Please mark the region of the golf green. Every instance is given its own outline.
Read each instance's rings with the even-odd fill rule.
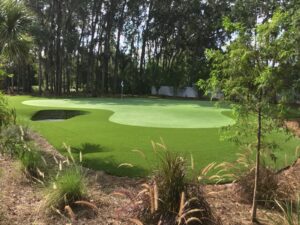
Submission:
[[[90,168],[102,170],[115,175],[128,176],[145,176],[156,164],[158,160],[152,148],[151,141],[159,142],[163,141],[169,150],[180,153],[187,158],[194,157],[195,170],[198,171],[203,167],[212,162],[232,161],[236,159],[236,155],[240,150],[237,146],[230,142],[222,140],[221,136],[220,127],[233,123],[227,108],[215,108],[213,103],[209,102],[159,99],[147,99],[135,98],[122,100],[118,99],[108,99],[92,98],[80,99],[76,98],[66,99],[56,99],[27,96],[12,96],[8,98],[10,103],[16,110],[19,121],[37,131],[61,152],[65,153],[63,142],[70,146],[75,154],[82,152],[84,165]],[[276,166],[280,168],[295,160],[295,151],[300,139],[290,138],[283,132],[277,132],[269,136],[282,147],[275,153],[278,159]],[[31,117],[41,110],[62,110],[64,109],[85,111],[77,116],[61,121],[32,121]],[[133,164],[133,167],[118,167],[123,163]],[[143,157],[134,150],[139,150],[143,152]]]
[[[33,106],[70,108],[87,109],[101,109],[113,111],[114,113],[109,119],[109,121],[125,125],[129,125],[147,127],[174,128],[210,128],[221,127],[232,124],[234,121],[222,113],[222,111],[230,111],[227,109],[214,107],[212,103],[203,101],[172,101],[160,99],[153,100],[149,99],[123,99],[125,100],[113,99],[57,99],[53,100],[32,100],[24,101],[23,104]]]

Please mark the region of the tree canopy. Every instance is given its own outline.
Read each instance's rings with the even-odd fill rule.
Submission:
[[[52,0],[1,0],[1,14],[0,18],[1,30],[0,41],[2,51],[1,62],[7,65],[6,69],[8,74],[14,74],[14,80],[8,79],[6,84],[11,84],[19,91],[30,92],[33,85],[38,85],[40,94],[44,92],[48,94],[60,95],[72,92],[84,93],[95,96],[99,95],[120,93],[122,80],[125,85],[125,94],[149,94],[151,86],[169,85],[175,88],[194,85],[199,79],[208,79],[211,68],[205,54],[206,49],[221,49],[226,43],[234,38],[234,34],[225,31],[223,27],[224,16],[232,21],[243,23],[245,31],[250,33],[256,25],[256,15],[263,21],[268,21],[277,9],[289,11],[294,11],[297,2],[289,1],[249,1],[239,0],[217,1],[183,0],[112,0],[68,0],[64,1]],[[20,57],[24,59],[14,64],[7,63]],[[294,69],[293,73],[298,77],[298,72]]]

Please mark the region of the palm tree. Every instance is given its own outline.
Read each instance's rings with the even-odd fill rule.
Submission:
[[[29,12],[26,7],[22,1],[12,0],[0,0],[0,54],[5,60],[9,66],[15,63],[25,63],[30,49],[31,38],[28,34],[29,27],[32,20]],[[13,79],[13,76],[10,77]]]

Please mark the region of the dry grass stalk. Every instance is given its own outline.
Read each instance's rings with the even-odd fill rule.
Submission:
[[[123,163],[119,165],[118,168],[123,167],[127,167],[131,168],[134,167],[132,164],[128,163]]]
[[[181,221],[181,218],[183,214],[185,202],[185,194],[186,193],[182,192],[180,202],[180,204],[178,216],[180,219],[179,221]]]
[[[69,156],[73,163],[75,163],[75,160],[72,153],[71,148],[70,146],[65,143],[63,143],[63,147],[67,150]],[[68,160],[68,157],[67,158]]]
[[[81,151],[80,150],[79,158],[79,162],[82,163],[83,161],[83,156]]]
[[[33,176],[31,176],[31,180],[32,179],[37,182],[41,184],[41,185],[45,185],[45,184],[42,180],[38,179]]]
[[[52,206],[51,205],[51,209],[60,216],[68,221],[70,221],[71,222],[69,218],[64,215],[62,215],[64,214],[60,212],[60,210]]]
[[[199,222],[200,225],[202,221],[198,218],[193,216],[189,217],[191,214],[199,212],[200,212],[204,211],[200,209],[189,209],[187,208],[190,204],[192,201],[196,201],[198,200],[197,198],[193,198],[187,201],[185,199],[185,194],[186,193],[182,192],[180,202],[179,212],[178,213],[176,222],[178,223],[175,225],[188,224],[192,222]]]
[[[65,211],[71,220],[71,221],[75,221],[76,220],[76,216],[72,209],[69,205],[66,205],[64,208]]]
[[[194,170],[194,159],[192,153],[191,156],[191,170]]]
[[[98,207],[94,204],[90,202],[86,201],[76,201],[75,204],[85,206],[91,209],[96,213],[98,213]]]
[[[144,154],[145,153],[137,149],[133,149],[135,150],[132,150],[132,152],[137,153],[144,159],[146,159],[146,155]]]
[[[145,183],[143,184],[142,185],[143,189],[138,193],[138,197],[145,194],[147,196],[150,203],[150,208],[151,214],[158,210],[158,191],[156,183],[152,184],[154,185],[149,185]]]

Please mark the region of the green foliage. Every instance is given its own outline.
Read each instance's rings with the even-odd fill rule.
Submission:
[[[228,19],[224,20],[225,29],[229,30],[231,34],[235,29],[236,37],[227,44],[223,50],[207,50],[206,55],[212,64],[211,76],[205,85],[202,80],[199,84],[205,88],[207,93],[221,91],[224,95],[225,100],[230,101],[236,118],[236,124],[231,127],[234,131],[230,139],[239,143],[241,138],[245,138],[247,142],[251,144],[256,143],[256,163],[255,168],[249,176],[255,179],[244,178],[247,184],[250,179],[253,189],[252,222],[256,220],[257,201],[261,198],[273,198],[272,192],[266,196],[260,196],[261,192],[268,190],[272,191],[277,189],[277,181],[272,181],[273,175],[269,175],[268,171],[263,169],[265,177],[259,176],[261,167],[260,158],[261,150],[277,146],[272,143],[268,143],[265,136],[281,125],[284,118],[284,114],[286,101],[290,88],[285,85],[286,81],[294,78],[289,74],[284,73],[283,70],[290,61],[289,54],[285,53],[292,50],[291,46],[285,44],[288,40],[287,35],[290,31],[285,25],[288,14],[280,11],[276,11],[271,19],[261,24],[257,24],[255,28],[250,32],[242,26],[236,24],[232,24]],[[248,192],[249,190],[249,185],[244,185]],[[264,180],[266,177],[271,179]]]
[[[0,91],[0,132],[2,128],[9,125],[10,124],[15,124],[16,122],[16,113],[14,109],[9,108],[9,106],[6,97]]]
[[[18,158],[21,164],[21,168],[25,175],[29,176],[28,177],[42,180],[45,178],[46,168],[46,166],[44,160],[43,162],[42,155],[39,150],[38,151],[34,145],[28,145],[30,146],[26,146],[26,147],[22,153]]]
[[[244,29],[243,24],[239,23],[233,23],[229,17],[225,16],[223,19],[222,24],[226,32],[230,34],[234,32],[240,31]]]
[[[46,206],[51,208],[52,207],[61,209],[68,205],[73,205],[75,201],[82,200],[85,198],[87,189],[86,186],[86,181],[85,176],[80,167],[72,165],[59,172],[57,176],[53,180],[48,188],[48,193],[46,201]]]
[[[70,147],[64,143],[64,147],[67,151],[68,155],[64,161],[56,161],[58,168],[58,170],[55,177],[53,177],[47,189],[48,194],[46,198],[46,207],[53,209],[62,209],[66,206],[71,206],[77,201],[85,200],[84,199],[86,196],[87,191],[86,182],[86,177],[82,167],[78,165],[74,158]],[[82,163],[82,155],[80,152],[80,158],[79,163]]]
[[[287,202],[283,203],[283,202],[276,201],[276,203],[279,208],[281,212],[281,214],[278,219],[277,217],[274,218],[270,218],[270,221],[272,225],[299,225],[300,223],[300,198],[298,195],[298,199],[297,197],[296,202]]]
[[[284,69],[290,60],[290,54],[285,54],[293,49],[284,43],[288,43],[288,38],[290,30],[286,30],[285,25],[288,14],[277,11],[271,19],[256,27],[254,33],[241,29],[227,19],[224,19],[225,26],[233,28],[238,32],[236,38],[229,43],[224,50],[207,50],[206,55],[212,64],[211,76],[207,82],[199,81],[199,86],[205,89],[207,93],[222,91],[226,100],[231,102],[235,117],[237,122],[233,127],[237,132],[232,133],[232,137],[238,137],[240,140],[242,136],[255,136],[259,121],[255,124],[256,116],[263,120],[260,129],[261,138],[276,128],[281,123],[285,113],[286,96],[289,95],[289,89],[285,83],[292,77],[285,73]],[[251,144],[254,140],[246,140]]]
[[[28,28],[30,24],[32,19],[30,14],[28,10],[22,1],[6,0],[2,0],[0,3],[0,53],[4,54],[8,58],[11,60],[25,60],[30,48],[30,44],[31,40],[30,36],[28,34]]]
[[[31,141],[28,128],[27,127],[23,127],[19,125],[9,125],[2,129],[0,133],[0,153],[4,154],[8,154],[12,157],[17,158],[20,162],[22,171],[29,177],[37,179],[44,179],[46,167],[44,161],[40,152],[34,144],[29,141]]]
[[[164,150],[160,155],[160,158],[158,170],[156,173],[155,179],[157,183],[159,191],[160,201],[161,199],[160,210],[162,212],[178,212],[179,208],[180,197],[182,192],[186,192],[187,184],[186,176],[187,171],[187,167],[185,159],[181,157],[177,154],[168,150]]]
[[[206,50],[206,57],[212,62],[212,69],[211,76],[207,83],[205,88],[207,92],[212,92],[221,90],[224,94],[226,100],[232,101],[240,107],[234,109],[239,110],[239,115],[248,115],[257,112],[258,105],[261,105],[264,113],[271,115],[279,115],[282,109],[273,104],[277,97],[276,96],[285,88],[283,84],[283,78],[280,73],[280,69],[287,61],[289,57],[280,57],[281,53],[286,51],[286,46],[282,43],[286,41],[285,36],[279,32],[284,32],[282,28],[286,14],[277,11],[271,21],[258,25],[256,30],[257,36],[254,36],[241,29],[238,33],[237,37],[227,45],[225,51],[217,50]],[[227,26],[232,25],[227,19]],[[282,95],[280,102],[285,101]],[[204,87],[203,82],[201,82],[201,86]]]
[[[26,142],[30,141],[29,135],[28,128],[17,125],[11,125],[1,130],[0,135],[1,139],[0,140],[0,144],[2,153],[11,155],[11,157],[20,157],[26,149]]]
[[[8,154],[13,157],[19,160],[21,167],[21,169],[27,177],[33,178],[39,181],[44,179],[45,174],[46,170],[46,166],[44,161],[40,152],[34,144],[29,141],[31,141],[28,128],[27,127],[23,127],[19,125],[9,125],[2,129],[0,133],[0,153],[4,154]]]

